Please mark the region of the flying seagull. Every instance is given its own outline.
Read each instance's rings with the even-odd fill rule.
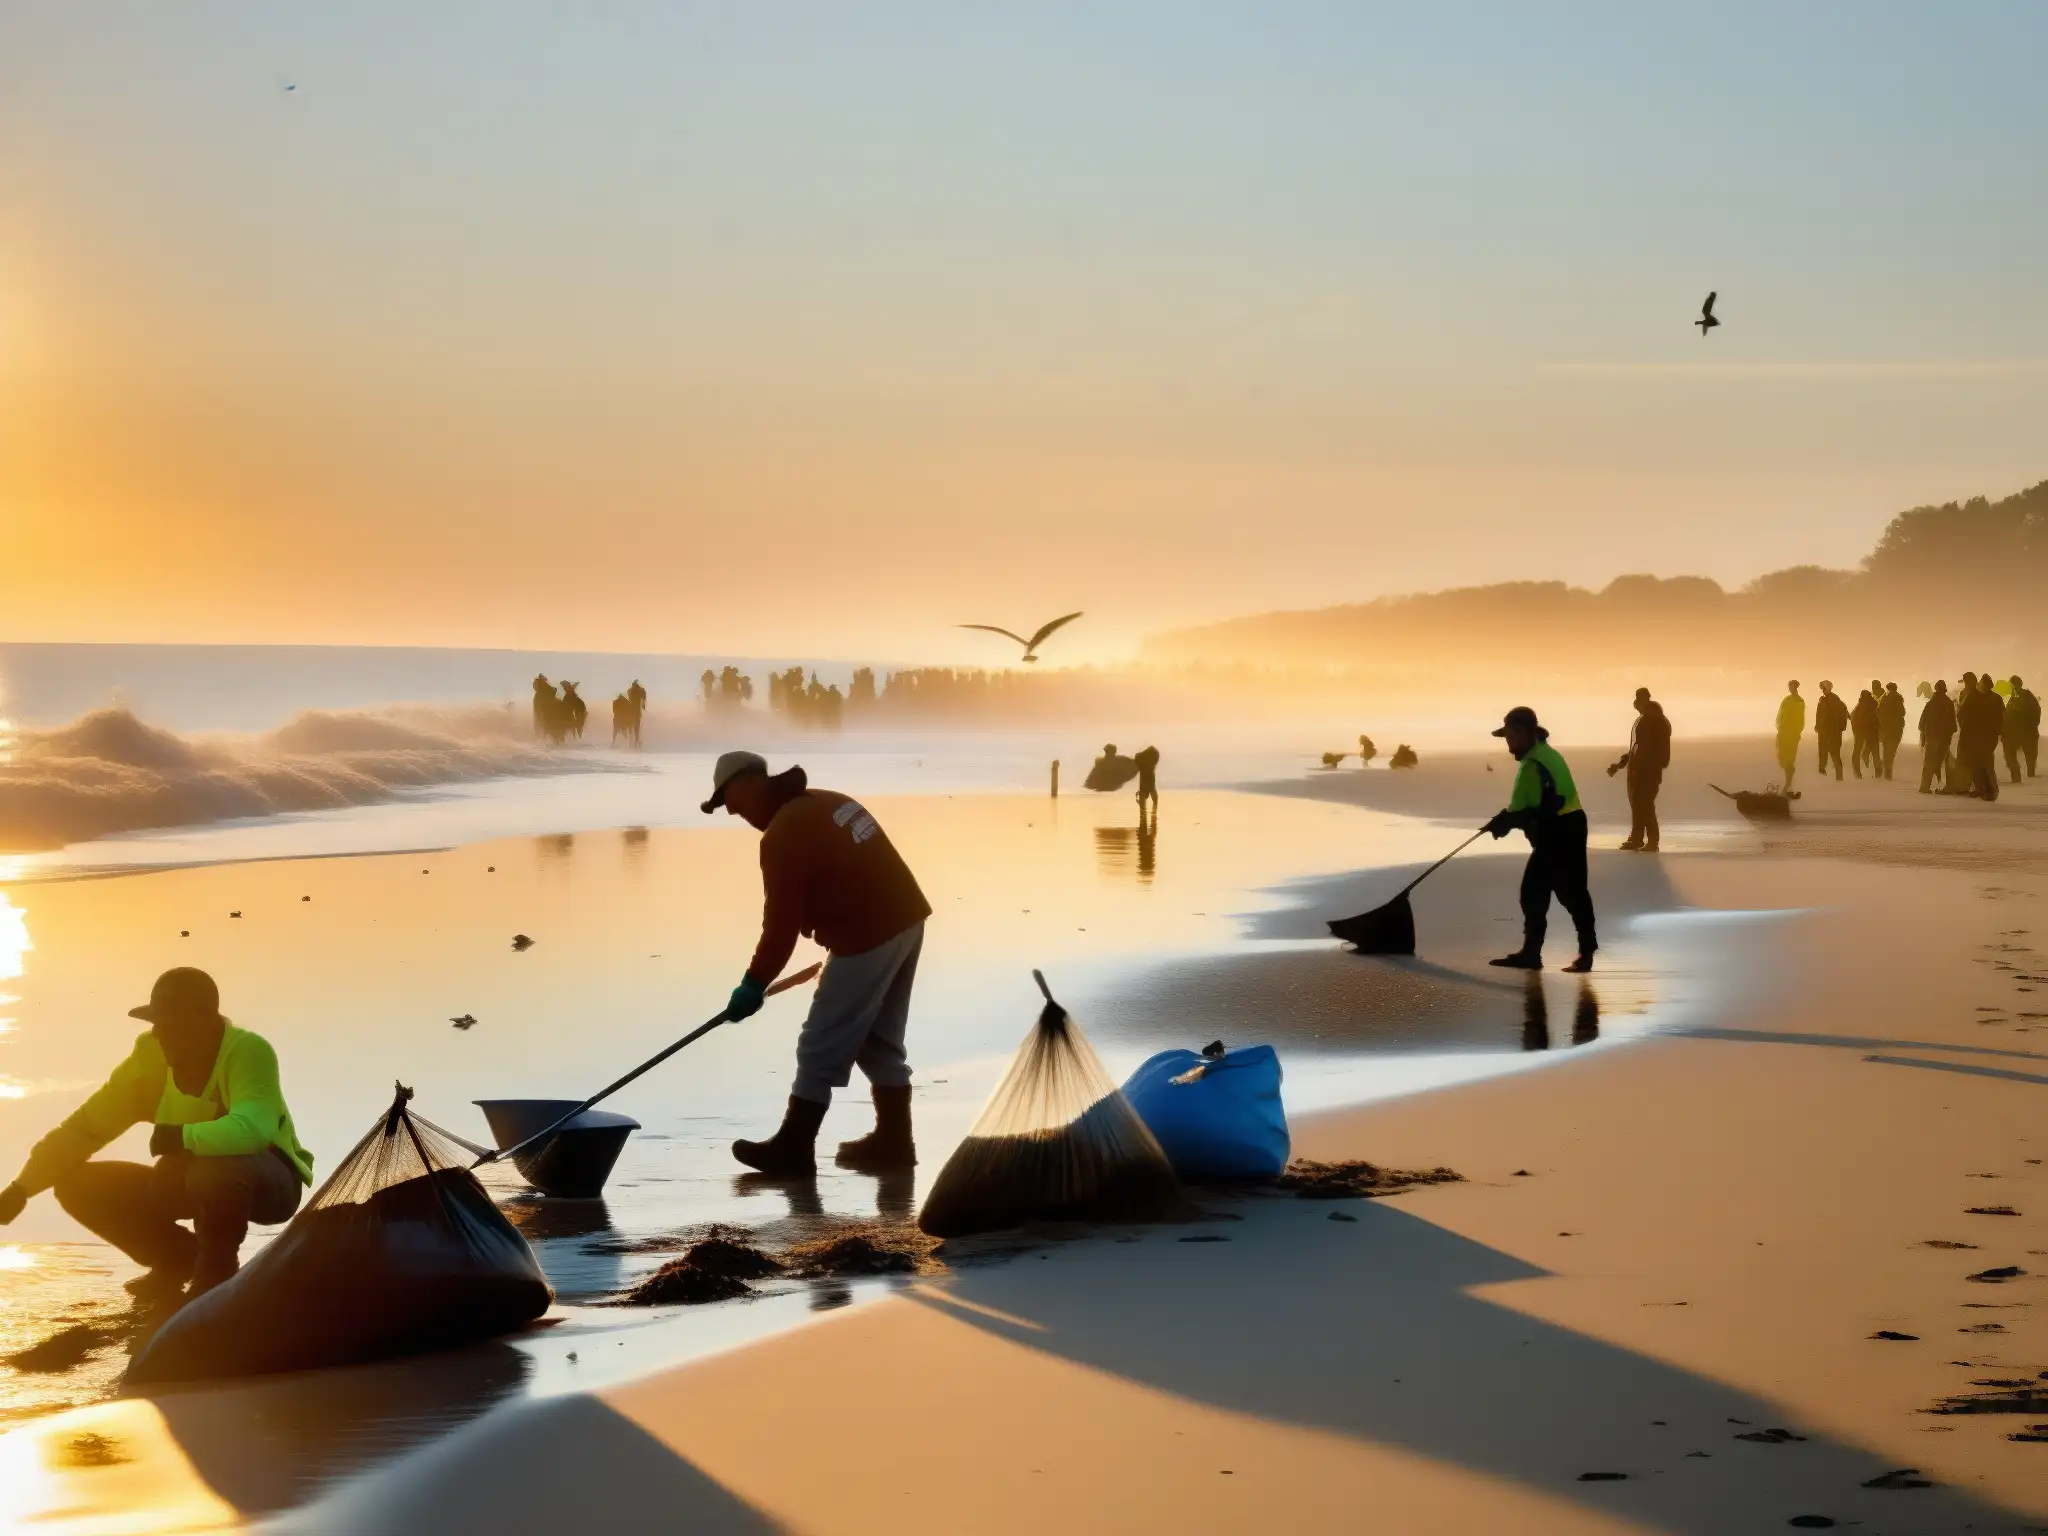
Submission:
[[[1704,339],[1712,328],[1719,326],[1721,322],[1713,315],[1714,307],[1717,297],[1717,291],[1710,291],[1702,307],[1701,318],[1693,323],[1700,328]]]
[[[1030,663],[1037,661],[1036,648],[1063,626],[1082,616],[1078,610],[1044,624],[1028,639],[1001,627],[978,624],[965,624],[957,627],[998,633],[1024,646],[1023,662]]]
[[[465,1015],[452,1017],[450,1021],[455,1028],[465,1031],[474,1026],[478,1020],[471,1014],[463,1014]]]

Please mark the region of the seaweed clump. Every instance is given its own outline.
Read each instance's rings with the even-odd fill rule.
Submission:
[[[1304,1199],[1382,1198],[1415,1187],[1463,1181],[1463,1175],[1447,1167],[1422,1170],[1387,1169],[1363,1160],[1329,1162],[1295,1158],[1275,1182],[1278,1187]]]

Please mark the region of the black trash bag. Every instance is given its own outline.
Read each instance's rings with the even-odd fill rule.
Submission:
[[[968,1135],[938,1174],[917,1220],[922,1231],[942,1238],[1003,1229],[1036,1220],[1159,1220],[1186,1213],[1188,1202],[1161,1146],[1104,1068],[1066,1010],[1053,999],[1040,973],[1033,971],[1046,1001],[1038,1020]]]
[[[1114,791],[1124,787],[1137,777],[1140,765],[1135,759],[1117,753],[1114,746],[1105,746],[1102,756],[1094,760],[1084,781],[1084,787],[1090,791],[1105,792]]]
[[[408,1111],[411,1090],[400,1085],[390,1108],[283,1231],[231,1279],[182,1307],[134,1357],[125,1378],[132,1386],[215,1379],[344,1365],[465,1344],[509,1333],[543,1314],[553,1296],[528,1243],[501,1214],[466,1164],[462,1143]]]

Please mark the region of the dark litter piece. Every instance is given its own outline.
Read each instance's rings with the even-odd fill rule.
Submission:
[[[1424,1170],[1389,1169],[1363,1161],[1323,1162],[1296,1158],[1276,1181],[1277,1185],[1304,1199],[1378,1198],[1418,1186],[1464,1181],[1462,1175],[1446,1167]]]
[[[1933,1239],[1923,1241],[1922,1246],[1938,1249],[1949,1250],[1974,1250],[1978,1245],[1963,1242],[1948,1240]]]
[[[787,1251],[784,1261],[789,1272],[802,1278],[833,1278],[915,1273],[920,1268],[920,1256],[935,1246],[915,1240],[915,1234],[892,1234],[853,1232],[796,1245]]]
[[[31,1345],[0,1358],[2,1362],[21,1372],[40,1374],[53,1374],[67,1371],[82,1363],[93,1353],[118,1339],[118,1332],[91,1324],[77,1324],[66,1327]]]
[[[1419,763],[1419,757],[1410,745],[1403,743],[1398,745],[1389,762],[1389,768],[1398,770],[1415,768]]]
[[[1734,1438],[1748,1442],[1778,1444],[1804,1441],[1808,1438],[1783,1428],[1773,1427],[1760,1430],[1737,1434]]]
[[[1790,1518],[1787,1523],[1792,1527],[1803,1528],[1833,1528],[1837,1523],[1833,1518],[1818,1514],[1801,1514]]]
[[[1015,1227],[1036,1220],[1123,1221],[1164,1219],[1187,1213],[1187,1200],[1163,1149],[1103,1067],[1070,1015],[1051,995],[1041,974],[1032,972],[1045,1000],[1036,1022],[968,1134],[938,1174],[917,1220],[924,1233],[944,1238]]]
[[[744,1279],[708,1268],[697,1268],[686,1258],[667,1262],[621,1297],[617,1304],[639,1306],[712,1303],[751,1294],[751,1288]]]
[[[1890,1329],[1880,1329],[1867,1337],[1872,1340],[1905,1341],[1918,1341],[1919,1336]]]
[[[2048,1382],[2024,1382],[2018,1385],[1981,1392],[1958,1394],[1940,1400],[1928,1411],[1937,1415],[2020,1414],[2048,1413]]]
[[[1966,1277],[1971,1282],[1995,1284],[2025,1275],[2027,1271],[2015,1265],[2007,1265],[1988,1269],[1971,1274]]]
[[[1355,1216],[1343,1211],[1331,1210],[1327,1216],[1328,1220],[1355,1224],[1359,1219]]]
[[[2010,1441],[2026,1443],[2048,1443],[2048,1421],[2027,1426],[2024,1430],[2009,1434],[2006,1438]]]
[[[1228,1236],[1220,1234],[1196,1234],[1183,1236],[1177,1240],[1183,1243],[1219,1243],[1232,1241]]]
[[[1931,1481],[1920,1477],[1918,1468],[1903,1468],[1890,1471],[1863,1482],[1861,1486],[1872,1489],[1897,1490],[1924,1489],[1933,1486]]]
[[[1512,1176],[1519,1177],[1530,1177],[1531,1175],[1528,1169],[1517,1169]]]
[[[242,912],[238,910],[234,910],[228,914],[231,919],[240,919],[242,916]]]
[[[1581,1482],[1598,1482],[1627,1480],[1628,1474],[1623,1472],[1605,1471],[1589,1471],[1578,1474],[1577,1480]]]
[[[1993,1216],[2016,1216],[2020,1214],[2014,1207],[2002,1205],[1965,1208],[1965,1213]]]
[[[467,1168],[463,1144],[408,1110],[411,1090],[399,1085],[389,1108],[280,1234],[228,1281],[188,1303],[134,1356],[126,1377],[132,1385],[204,1380],[335,1366],[468,1344],[512,1332],[545,1313],[553,1297],[530,1248]]]
[[[1959,1332],[1972,1333],[1995,1333],[2002,1334],[2007,1331],[2003,1324],[1995,1322],[1989,1322],[1973,1325],[1968,1325],[1958,1329]]]
[[[1785,821],[1791,819],[1791,802],[1801,797],[1799,792],[1786,793],[1776,787],[1763,791],[1729,791],[1710,783],[1709,787],[1735,802],[1738,813],[1748,819],[1760,821]]]
[[[514,935],[511,941],[511,947],[516,951],[523,951],[533,946],[535,940],[522,933]]]

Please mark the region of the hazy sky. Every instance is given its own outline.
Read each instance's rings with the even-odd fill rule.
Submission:
[[[1165,624],[1507,577],[1702,572],[1733,582],[1789,562],[1854,563],[1894,509],[2048,478],[2048,5],[998,4],[107,4],[0,3],[0,638],[406,641],[1002,659],[1000,647],[947,628],[1089,610],[1064,655],[1110,657]],[[1725,325],[1705,342],[1689,323],[1712,287]]]

